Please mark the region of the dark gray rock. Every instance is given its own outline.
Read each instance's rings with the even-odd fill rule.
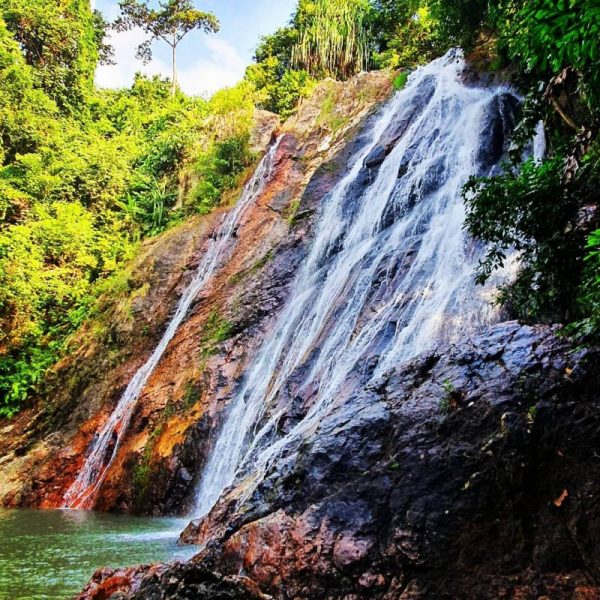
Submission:
[[[281,598],[343,598],[351,593],[357,598],[454,598],[537,597],[570,598],[576,593],[598,593],[595,583],[600,576],[600,509],[597,501],[600,490],[600,375],[597,350],[572,351],[567,339],[557,337],[555,328],[523,326],[511,321],[492,328],[476,340],[438,350],[399,367],[377,385],[356,393],[324,419],[315,434],[271,464],[264,479],[245,503],[236,504],[233,493],[224,497],[201,527],[213,535],[201,563],[222,572],[236,573],[241,568],[267,592]],[[272,539],[274,530],[286,540],[282,549],[267,555],[260,549],[265,538]],[[277,585],[264,573],[270,569],[278,571]],[[193,538],[198,528],[190,527],[186,536]],[[250,565],[245,558],[249,553],[257,559]]]
[[[364,166],[370,169],[375,168],[382,164],[388,154],[388,152],[385,147],[381,146],[376,146],[368,155],[364,160]]]
[[[138,590],[133,596],[128,596],[133,600],[255,600],[266,599],[249,580],[239,577],[226,577],[191,564],[178,564],[165,572],[160,578],[155,575],[145,579]],[[124,597],[122,593],[112,595],[110,600],[117,600]]]

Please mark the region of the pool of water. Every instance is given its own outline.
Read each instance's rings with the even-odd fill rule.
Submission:
[[[107,514],[88,511],[60,510],[49,511],[21,509],[0,509],[0,600],[24,600],[67,599],[79,592],[97,568],[103,566],[129,566],[142,563],[188,559],[196,552],[197,548],[177,544],[178,536],[188,522],[184,519],[168,518],[149,518]]]

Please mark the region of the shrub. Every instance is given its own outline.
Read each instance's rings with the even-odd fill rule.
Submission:
[[[467,217],[466,225],[472,234],[490,245],[487,254],[480,265],[477,277],[479,283],[485,282],[492,272],[503,265],[509,252],[517,252],[522,265],[515,282],[502,290],[502,302],[509,305],[516,316],[528,320],[571,319],[576,312],[575,299],[582,268],[583,232],[576,226],[580,201],[577,194],[565,189],[562,182],[564,159],[558,155],[539,164],[529,161],[518,172],[511,170],[500,176],[487,179],[472,179],[466,186]]]

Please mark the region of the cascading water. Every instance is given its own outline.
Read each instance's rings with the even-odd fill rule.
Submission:
[[[236,477],[262,473],[269,461],[286,446],[315,430],[326,413],[342,400],[356,373],[368,368],[367,378],[378,379],[385,371],[439,343],[467,335],[495,318],[489,298],[494,289],[475,287],[474,270],[484,251],[463,230],[465,210],[460,190],[471,175],[490,175],[503,155],[517,100],[505,86],[469,86],[460,81],[465,64],[461,53],[456,50],[411,74],[407,85],[384,109],[371,131],[370,138],[337,186],[324,198],[316,232],[309,254],[295,279],[290,296],[269,339],[265,341],[231,403],[230,411],[202,475],[195,514],[205,515]],[[282,433],[281,427],[290,395],[307,398],[300,416]],[[374,176],[369,177],[364,164],[384,146],[392,147]]]
[[[245,187],[241,197],[234,209],[226,215],[199,264],[192,280],[181,297],[174,314],[158,345],[148,360],[134,375],[111,415],[96,435],[80,472],[64,496],[62,507],[86,509],[93,505],[95,494],[102,483],[115,457],[123,436],[128,427],[134,409],[140,394],[198,294],[215,272],[225,261],[232,251],[232,236],[247,210],[259,196],[273,171],[277,150],[281,137],[269,148],[252,177]]]

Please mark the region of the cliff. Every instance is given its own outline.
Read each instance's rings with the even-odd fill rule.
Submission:
[[[283,136],[276,159],[276,176],[270,181],[236,232],[237,248],[230,261],[220,269],[199,296],[142,393],[131,424],[95,501],[95,509],[160,514],[186,512],[211,439],[211,432],[220,427],[220,415],[230,399],[232,387],[263,338],[286,293],[287,286],[311,233],[309,228],[317,200],[339,177],[345,154],[341,150],[365,120],[391,92],[390,76],[383,73],[362,74],[345,84],[326,79],[293,117],[276,132],[272,115],[259,113],[253,140],[254,150],[262,152],[275,134]],[[0,440],[0,501],[4,506],[57,507],[82,464],[89,443],[110,414],[131,378],[152,352],[210,240],[227,211],[226,207],[204,217],[194,218],[147,243],[117,289],[102,300],[97,317],[83,327],[71,344],[73,350],[53,371],[44,400],[4,427]]]
[[[598,494],[598,446],[600,442],[599,352],[595,350],[574,350],[552,327],[525,327],[511,321],[493,327],[470,342],[441,347],[391,371],[376,387],[365,387],[326,418],[312,436],[299,446],[290,448],[277,459],[249,498],[239,501],[241,489],[230,489],[205,519],[191,523],[183,538],[207,545],[190,564],[166,567],[150,575],[133,570],[122,571],[118,580],[110,569],[99,573],[82,598],[101,598],[101,590],[120,582],[115,589],[129,590],[123,598],[213,598],[215,570],[232,598],[254,598],[254,585],[273,598],[338,598],[419,599],[558,598],[589,599],[598,598],[600,513],[594,500]]]
[[[267,152],[270,166],[253,201],[227,237],[232,249],[197,296],[136,401],[131,418],[114,439],[94,501],[95,509],[154,514],[208,512],[188,525],[180,541],[198,545],[198,554],[189,563],[99,570],[82,593],[81,599],[278,598],[289,599],[590,598],[598,598],[598,450],[600,446],[599,349],[575,347],[558,325],[530,326],[507,320],[493,306],[494,286],[510,280],[506,271],[486,288],[474,286],[473,271],[486,250],[465,234],[461,188],[469,176],[498,172],[509,146],[520,100],[504,85],[480,80],[455,51],[418,71],[403,92],[391,98],[388,74],[365,73],[344,84],[323,81],[294,117],[277,130],[267,114],[255,138]],[[12,443],[1,442],[0,495],[5,506],[58,506],[128,384],[156,347],[179,301],[234,209],[226,209],[192,220],[147,244],[117,293],[106,298],[97,318],[78,333],[75,351],[56,367],[47,400],[8,427]]]

